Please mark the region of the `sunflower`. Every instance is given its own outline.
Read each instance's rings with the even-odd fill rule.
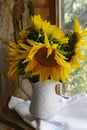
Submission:
[[[76,18],[74,25],[73,31],[71,35],[69,40],[69,44],[70,44],[75,47],[73,48],[74,50],[74,54],[70,60],[70,65],[75,69],[81,66],[80,64],[80,60],[84,60],[85,59],[82,53],[81,52],[81,47],[84,47],[84,49],[86,45],[87,47],[87,42],[84,41],[85,36],[87,35],[87,31],[86,30],[82,30],[82,28],[79,23],[77,19]]]
[[[23,60],[24,61],[28,54],[30,49],[31,49],[31,47],[26,45],[27,44],[24,44],[22,40],[18,40],[17,43],[19,44],[17,44],[14,42],[10,42],[8,49],[9,53],[9,55],[8,60],[10,65],[8,73],[8,76],[11,77],[14,75],[17,76],[19,74],[24,74],[25,73],[24,69],[26,64],[22,64]]]
[[[53,82],[59,80],[63,81],[61,82],[65,82],[65,81],[69,76],[72,67],[73,68],[75,69],[81,66],[79,60],[84,60],[84,57],[82,53],[81,52],[81,46],[84,47],[87,45],[87,44],[84,40],[85,36],[87,35],[87,31],[83,31],[82,28],[79,23],[78,20],[75,20],[75,24],[73,28],[73,31],[66,34],[58,27],[55,25],[51,25],[49,21],[48,23],[46,20],[41,19],[40,15],[33,15],[35,16],[31,17],[32,21],[32,26],[31,26],[27,29],[20,32],[18,41],[14,42],[11,42],[9,45],[9,53],[8,57],[9,63],[9,67],[8,76],[11,77],[14,75],[25,75],[29,77],[29,78],[38,77],[39,77],[39,80],[43,82],[47,81],[49,79]]]
[[[19,63],[18,56],[18,51],[19,45],[15,44],[17,43],[11,42],[10,42],[8,50],[9,51],[9,55],[8,59],[10,63],[9,62],[10,65],[8,73],[9,78],[10,77],[14,75],[18,75],[15,73],[17,73],[18,61]]]
[[[35,29],[35,30],[39,32],[41,29],[43,33],[51,34],[56,28],[56,25],[51,25],[49,21],[48,23],[45,19],[45,21],[42,19],[41,19],[40,15],[33,15],[35,16],[30,18],[32,18],[32,22]],[[37,21],[37,19],[38,19],[38,20]]]
[[[39,80],[43,82],[48,81],[46,80],[50,78],[52,82],[59,80],[63,81],[64,82],[66,78],[68,78],[70,72],[70,68],[69,63],[68,63],[63,59],[66,58],[57,51],[58,44],[53,44],[52,46],[49,42],[47,35],[45,33],[45,37],[44,44],[35,42],[36,41],[28,40],[27,40],[29,43],[30,44],[33,46],[27,58],[23,63],[28,62],[28,63],[25,69],[26,73],[28,73],[31,77],[35,75],[39,75],[40,79]]]
[[[41,15],[34,15],[34,18],[32,15],[31,19],[34,27],[36,31],[39,31],[43,25],[43,21],[40,16]]]

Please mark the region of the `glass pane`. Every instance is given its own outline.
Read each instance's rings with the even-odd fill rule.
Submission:
[[[65,28],[67,28],[72,27],[73,23],[73,22],[75,19],[76,18],[81,22],[79,23],[85,27],[87,27],[87,0],[64,0],[65,15]]]
[[[86,30],[87,26],[87,0],[64,0],[64,4],[65,12],[64,16],[65,24],[65,30],[70,30],[71,27],[73,27],[74,21],[75,19],[79,19],[78,20],[81,26],[82,25]],[[68,95],[72,95],[83,92],[87,92],[87,58],[85,60],[85,62],[81,62],[81,68],[78,69],[72,73],[70,78],[64,86],[63,94]],[[86,56],[87,57],[87,50],[83,53],[85,53],[85,58]]]

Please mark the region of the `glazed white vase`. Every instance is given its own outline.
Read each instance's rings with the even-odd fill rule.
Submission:
[[[57,113],[58,111],[58,106],[59,108],[58,103],[58,101],[57,96],[55,91],[55,87],[58,83],[59,85],[59,82],[51,82],[51,80],[48,80],[48,81],[44,83],[39,81],[39,82],[34,83],[30,83],[32,84],[32,89],[33,91],[31,101],[30,107],[29,109],[32,116],[36,118],[43,119],[47,119],[51,117]]]

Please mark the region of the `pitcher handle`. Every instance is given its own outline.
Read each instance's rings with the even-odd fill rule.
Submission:
[[[61,95],[62,95],[62,83],[58,81],[57,80],[55,88],[56,92],[56,94]]]
[[[25,87],[26,83],[26,82],[30,83],[28,79],[27,78],[23,78],[21,82],[21,86],[22,90],[26,96],[28,96],[31,101],[31,96],[27,93],[24,87]]]

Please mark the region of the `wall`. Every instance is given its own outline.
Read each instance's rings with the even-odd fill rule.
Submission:
[[[29,6],[30,8],[29,1],[27,0],[0,0],[0,110],[3,107],[7,107],[8,103],[9,100],[12,95],[25,99],[27,98],[21,90],[18,81],[13,81],[13,80],[8,78],[7,76],[8,68],[7,56],[8,56],[7,50],[9,42],[17,39],[18,38],[18,32],[19,30],[27,28],[29,24],[30,25],[31,24],[30,15],[33,14],[33,12],[32,7],[30,11]],[[43,0],[43,2],[41,1],[43,4],[42,5],[38,2],[40,2],[40,0],[37,1],[38,3],[38,5],[36,2],[35,4],[36,0],[33,0],[33,2],[34,12],[37,14],[41,14],[41,17],[42,15],[44,19],[48,19],[49,21],[49,10],[47,0]],[[0,124],[0,129],[7,130],[11,130],[11,128],[9,128]],[[13,23],[13,18],[14,20],[14,23],[16,22],[16,24],[14,24]],[[22,17],[22,19],[18,19],[20,18],[21,15]],[[14,36],[14,31],[16,31],[15,35]],[[24,4],[24,8],[23,6],[22,4]],[[15,21],[15,20],[19,20],[17,21]],[[22,21],[22,25],[21,23]],[[19,23],[19,27],[18,25]],[[16,34],[17,36],[15,36]]]

